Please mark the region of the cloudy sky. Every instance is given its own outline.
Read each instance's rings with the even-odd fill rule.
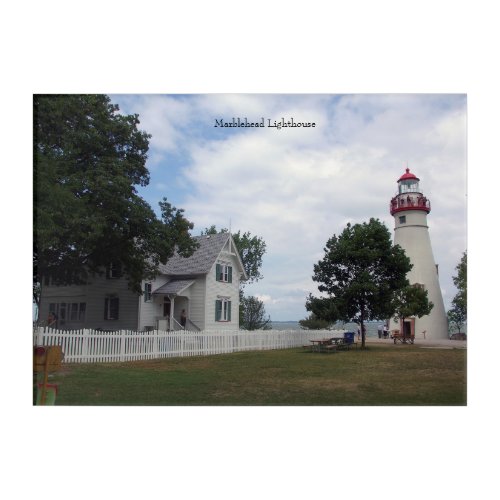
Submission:
[[[305,300],[309,293],[317,293],[317,285],[312,281],[313,265],[324,256],[323,248],[328,238],[341,232],[347,223],[362,223],[373,217],[379,218],[393,231],[393,220],[388,211],[389,202],[397,188],[396,182],[407,166],[421,179],[420,186],[433,205],[428,221],[446,309],[456,292],[452,279],[457,264],[466,248],[466,135],[467,103],[465,95],[447,94],[356,94],[348,95],[302,94],[288,95],[272,94],[138,95],[110,95],[122,112],[139,114],[142,128],[152,135],[148,163],[152,182],[139,192],[155,208],[164,195],[194,223],[194,236],[210,225],[249,232],[264,239],[267,246],[262,268],[264,279],[246,287],[246,294],[256,295],[265,302],[266,310],[274,321],[297,320],[306,317]],[[223,128],[215,126],[217,120],[232,121],[233,117],[255,122],[264,120],[264,128]],[[314,128],[278,128],[266,126],[282,119],[316,123]]]

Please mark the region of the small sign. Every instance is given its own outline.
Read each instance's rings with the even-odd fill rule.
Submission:
[[[60,369],[63,356],[62,350],[61,346],[39,346],[34,348],[33,367],[34,372],[44,372],[42,371],[52,372],[56,371]]]

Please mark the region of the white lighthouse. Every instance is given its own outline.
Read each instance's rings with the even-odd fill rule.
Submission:
[[[423,287],[428,293],[428,298],[434,305],[430,314],[421,318],[406,318],[402,332],[402,326],[391,319],[390,330],[397,329],[402,333],[415,335],[415,338],[438,339],[448,338],[447,320],[441,291],[439,283],[438,268],[435,263],[432,251],[427,222],[427,215],[431,209],[430,201],[423,194],[419,188],[419,179],[407,168],[405,173],[398,180],[398,193],[391,199],[390,212],[395,220],[395,228],[394,243],[401,246],[412,263],[413,267],[407,276],[411,285]]]

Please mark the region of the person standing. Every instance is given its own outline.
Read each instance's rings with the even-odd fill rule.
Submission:
[[[185,330],[186,325],[187,317],[185,309],[183,309],[181,313],[180,320],[181,325]]]
[[[47,322],[47,326],[51,328],[57,328],[57,317],[54,312],[50,312],[48,318]]]

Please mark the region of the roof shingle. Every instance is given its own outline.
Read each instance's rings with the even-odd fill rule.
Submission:
[[[217,233],[219,234],[198,236],[193,237],[199,244],[198,249],[189,257],[185,258],[176,253],[170,258],[166,264],[160,265],[159,269],[162,274],[177,276],[204,274],[208,273],[228,239],[230,233]]]

